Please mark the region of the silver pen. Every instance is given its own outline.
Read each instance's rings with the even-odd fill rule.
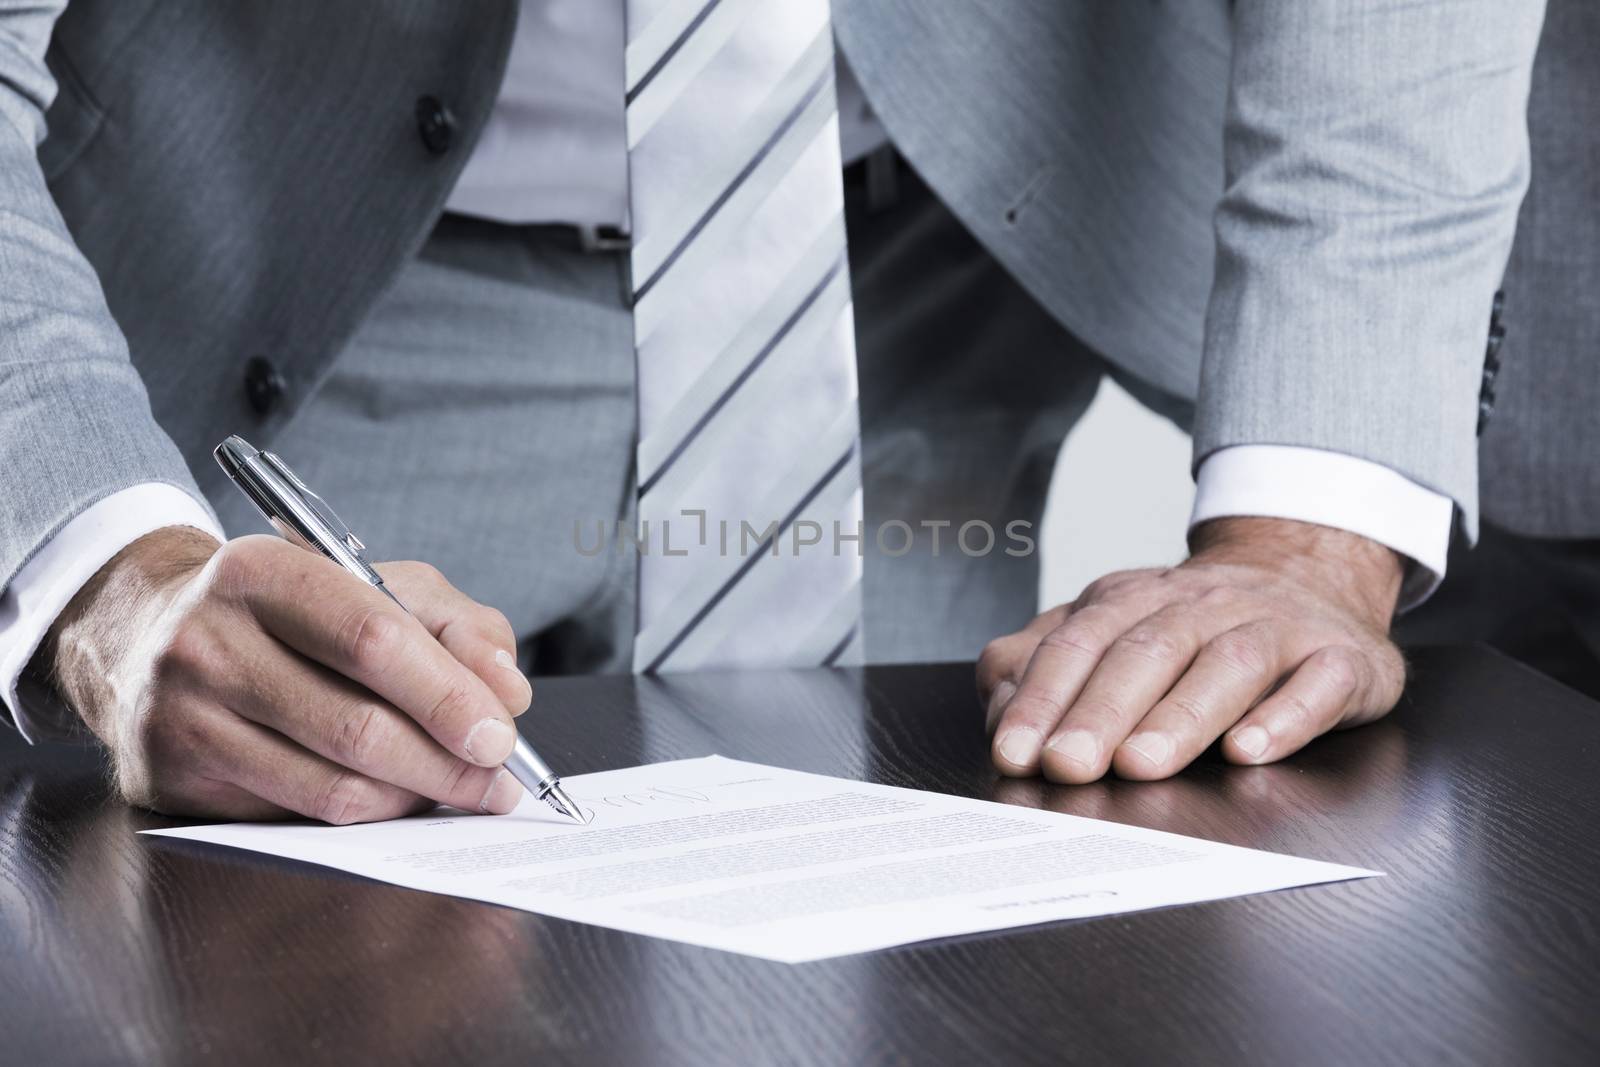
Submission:
[[[365,558],[366,547],[322,499],[303,482],[276,454],[256,449],[237,435],[228,438],[213,451],[217,462],[278,533],[290,541],[326,556],[356,577],[384,593],[404,610],[402,605]],[[563,815],[581,823],[585,821],[579,808],[561,787],[560,780],[519,732],[514,750],[503,765],[532,794]]]

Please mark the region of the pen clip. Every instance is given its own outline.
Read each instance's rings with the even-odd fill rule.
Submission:
[[[308,486],[276,455],[267,451],[259,451],[256,457],[279,476],[324,526],[326,534],[332,539],[342,543],[347,550],[366,564],[364,553],[366,547],[328,504]]]

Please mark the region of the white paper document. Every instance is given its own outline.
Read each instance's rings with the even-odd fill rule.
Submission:
[[[325,865],[398,885],[484,901],[601,926],[794,964],[934,938],[1216,899],[1372,875],[1376,872],[1230,846],[1130,826],[896,787],[850,781],[711,756],[567,778],[562,784],[593,817],[585,827],[569,823],[530,797],[510,816],[472,816],[441,808],[428,815],[371,825],[231,824],[144,832],[151,834],[231,846]]]

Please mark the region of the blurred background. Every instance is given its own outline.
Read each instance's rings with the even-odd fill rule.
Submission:
[[[1041,603],[1048,606],[1074,598],[1085,585],[1112,570],[1177,563],[1186,555],[1185,535],[1195,489],[1189,473],[1190,439],[1168,421],[1148,411],[1109,378],[1105,378],[1092,405],[1067,438],[1053,478],[1040,543],[1042,550]],[[1120,457],[1114,466],[1102,462],[1108,454]]]

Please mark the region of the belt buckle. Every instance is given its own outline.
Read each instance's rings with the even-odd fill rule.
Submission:
[[[618,227],[610,225],[581,225],[577,227],[581,249],[587,253],[602,253],[625,252],[631,250],[632,244],[631,234]]]

